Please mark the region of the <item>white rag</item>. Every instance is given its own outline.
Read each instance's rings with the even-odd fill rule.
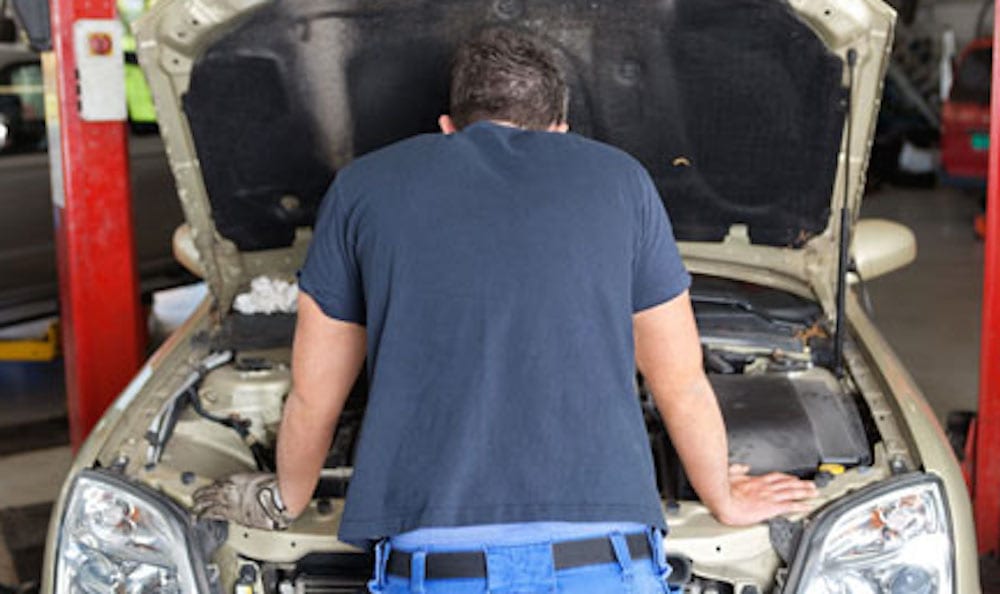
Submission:
[[[298,284],[262,276],[258,276],[251,281],[250,291],[237,296],[234,303],[234,307],[239,313],[250,314],[296,313],[297,309]]]

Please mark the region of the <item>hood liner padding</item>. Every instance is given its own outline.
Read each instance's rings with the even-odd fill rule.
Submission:
[[[449,59],[457,41],[486,25],[503,24],[526,28],[549,39],[559,48],[571,82],[570,123],[576,132],[619,146],[639,158],[653,175],[671,215],[678,240],[721,241],[733,224],[746,223],[755,244],[799,247],[827,227],[844,117],[841,61],[781,0],[684,0],[645,2],[443,0],[431,3],[387,1],[278,0],[208,49],[196,62],[185,104],[218,231],[244,251],[281,247],[292,243],[295,227],[312,225],[320,199],[338,169],[355,157],[413,134],[435,131],[437,115],[446,112]]]

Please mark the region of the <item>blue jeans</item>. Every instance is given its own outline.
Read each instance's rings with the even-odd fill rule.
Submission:
[[[386,541],[376,547],[375,575],[368,586],[372,594],[636,594],[662,594],[681,591],[671,589],[665,582],[670,571],[664,555],[661,535],[656,531],[649,531],[653,559],[632,559],[624,536],[619,533],[609,535],[618,562],[591,565],[563,570],[555,570],[551,544],[547,542],[521,545],[484,547],[488,575],[484,578],[425,579],[425,551],[407,551],[412,557],[410,578],[386,574],[386,566],[390,547]]]

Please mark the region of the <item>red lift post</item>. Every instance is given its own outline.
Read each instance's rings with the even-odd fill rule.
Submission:
[[[52,41],[55,55],[58,96],[58,146],[51,145],[55,233],[60,285],[60,308],[71,440],[77,449],[115,396],[121,391],[141,364],[145,341],[144,323],[139,300],[137,270],[132,224],[126,126],[124,112],[124,89],[118,101],[113,59],[123,60],[114,0],[51,0]]]
[[[976,431],[976,453],[973,491],[978,543],[980,554],[997,553],[1000,546],[1000,53],[1000,23],[994,23],[993,61],[987,206],[987,228],[985,250],[984,283],[979,404]],[[1000,14],[1000,0],[996,0],[995,13]]]

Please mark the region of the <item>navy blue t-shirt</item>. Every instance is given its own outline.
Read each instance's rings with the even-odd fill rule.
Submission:
[[[345,542],[362,543],[420,528],[537,521],[633,521],[665,528],[643,419],[634,384],[633,313],[670,300],[685,291],[691,282],[679,256],[665,210],[647,172],[636,160],[618,149],[572,134],[531,131],[481,121],[451,135],[421,135],[361,157],[340,171],[323,202],[299,284],[330,317],[367,326],[370,394],[339,534]]]

